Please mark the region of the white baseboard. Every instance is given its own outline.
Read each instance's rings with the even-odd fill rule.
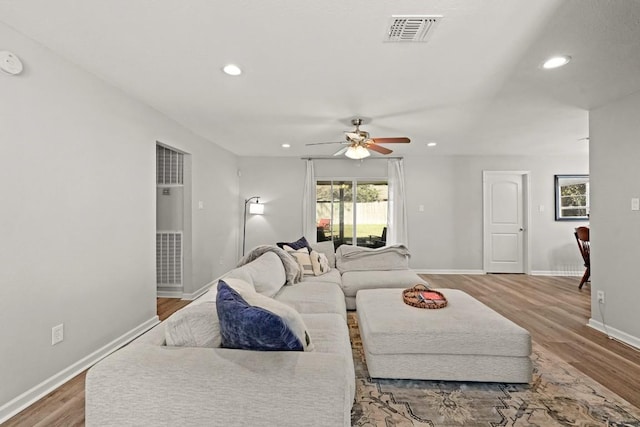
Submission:
[[[181,291],[158,290],[157,290],[157,297],[164,298],[182,298],[183,296],[183,292]]]
[[[483,275],[487,273],[483,270],[467,269],[411,269],[418,274],[441,274],[445,275],[448,274],[471,275]],[[532,270],[529,275],[540,276],[555,276],[578,277],[582,276],[583,272],[568,271],[564,270],[557,271],[537,270]]]
[[[218,279],[215,279],[215,280],[203,286],[199,289],[192,293],[183,293],[180,297],[184,300],[189,300],[191,301],[196,299],[208,291],[211,287],[212,286],[217,283]]]
[[[604,324],[601,322],[592,318],[591,317],[586,325],[605,334],[617,340],[636,348],[636,349],[640,349],[640,338],[636,337],[612,327],[607,325],[606,329]]]
[[[92,366],[99,361],[147,331],[159,323],[159,316],[155,316],[90,354],[63,370],[49,378],[0,407],[0,425],[4,422],[60,386]]]
[[[191,301],[196,299],[205,293],[210,289],[213,284],[217,283],[218,279],[215,280],[203,286],[199,289],[194,292],[190,293],[185,293],[180,290],[157,290],[157,297],[164,298],[178,298],[184,300],[189,300]]]
[[[471,269],[467,270],[461,269],[448,270],[446,269],[412,269],[415,273],[420,274],[440,274],[445,275],[445,274],[468,275],[482,275],[486,274],[484,270],[479,270]]]
[[[583,274],[583,272],[567,271],[555,271],[537,270],[533,270],[532,272],[531,270],[531,275],[538,276],[550,276],[571,277],[581,277]]]

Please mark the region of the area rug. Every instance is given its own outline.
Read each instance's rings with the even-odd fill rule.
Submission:
[[[351,426],[542,426],[640,426],[640,410],[533,342],[533,382],[527,385],[518,384],[371,379],[368,374],[355,313],[349,313],[349,324],[356,374],[356,400],[352,410]]]

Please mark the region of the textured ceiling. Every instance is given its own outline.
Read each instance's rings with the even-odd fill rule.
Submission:
[[[365,116],[365,129],[373,136],[410,136],[412,144],[392,147],[400,155],[477,154],[527,155],[587,153],[589,145],[578,140],[588,136],[588,110],[640,89],[640,2],[635,0],[420,0],[376,1],[330,0],[311,2],[295,0],[257,1],[165,0],[0,0],[0,20],[213,142],[239,155],[329,155],[341,146],[305,146],[306,142],[341,141],[351,117]],[[436,14],[445,16],[427,43],[383,43],[388,20],[393,14]],[[570,54],[573,60],[563,68],[547,71],[538,68],[544,58],[557,53]],[[219,70],[227,62],[237,63],[245,70],[241,77],[228,77]],[[439,143],[434,149],[425,147],[430,140]],[[286,150],[279,146],[288,142],[292,147]]]

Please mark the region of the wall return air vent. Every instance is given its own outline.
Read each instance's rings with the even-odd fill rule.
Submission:
[[[389,22],[389,26],[385,41],[390,42],[426,42],[431,36],[436,27],[443,17],[440,15],[392,15]]]

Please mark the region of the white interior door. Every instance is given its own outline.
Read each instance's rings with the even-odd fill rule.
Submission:
[[[525,174],[518,172],[484,172],[484,268],[487,273],[525,273],[525,248],[524,244],[525,232],[525,210],[524,183]]]

